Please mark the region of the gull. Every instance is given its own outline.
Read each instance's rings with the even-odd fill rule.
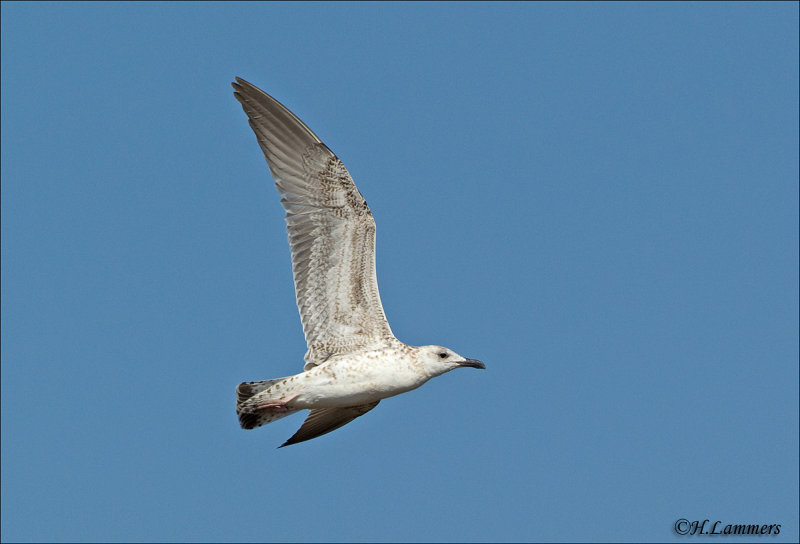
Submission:
[[[375,263],[376,226],[371,211],[342,162],[297,116],[271,96],[237,76],[232,84],[235,98],[240,102],[265,156],[285,210],[297,304],[307,345],[303,373],[276,379],[241,383],[236,389],[237,399],[236,409],[241,428],[252,429],[305,409],[310,410],[301,428],[282,447],[312,439],[337,429],[373,409],[383,399],[416,389],[432,378],[459,367],[486,368],[482,362],[464,357],[445,347],[434,345],[417,347],[404,344],[393,335],[384,313],[378,290]]]

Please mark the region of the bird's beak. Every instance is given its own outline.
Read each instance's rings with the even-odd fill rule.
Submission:
[[[461,367],[471,367],[481,369],[486,369],[485,365],[480,361],[472,359],[466,359],[458,365]]]

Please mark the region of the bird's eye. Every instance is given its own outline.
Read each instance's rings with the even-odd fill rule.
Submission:
[[[437,355],[442,359],[443,359],[447,358],[448,354],[445,352],[441,352]]]

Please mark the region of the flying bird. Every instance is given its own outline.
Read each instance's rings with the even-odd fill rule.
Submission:
[[[302,442],[335,430],[373,409],[382,400],[417,388],[432,378],[461,367],[486,368],[482,362],[464,357],[447,348],[435,345],[417,347],[404,344],[395,338],[386,319],[379,295],[375,265],[375,222],[371,212],[342,162],[297,116],[271,96],[239,77],[232,83],[235,98],[240,102],[265,156],[285,210],[297,304],[307,345],[303,372],[289,377],[242,383],[236,387],[237,401],[236,408],[241,428],[252,429],[305,409],[310,411],[300,429],[280,447]]]

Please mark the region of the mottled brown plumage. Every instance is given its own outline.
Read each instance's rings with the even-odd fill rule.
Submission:
[[[269,95],[237,77],[233,87],[266,158],[286,212],[297,303],[308,348],[303,373],[276,380],[242,383],[237,388],[237,411],[242,428],[251,429],[303,409],[311,410],[302,427],[283,446],[305,441],[336,429],[374,408],[380,400],[418,387],[431,378],[459,366],[483,367],[482,363],[462,357],[440,346],[411,347],[395,339],[386,319],[379,295],[375,267],[375,223],[369,208],[343,164],[300,119]]]

